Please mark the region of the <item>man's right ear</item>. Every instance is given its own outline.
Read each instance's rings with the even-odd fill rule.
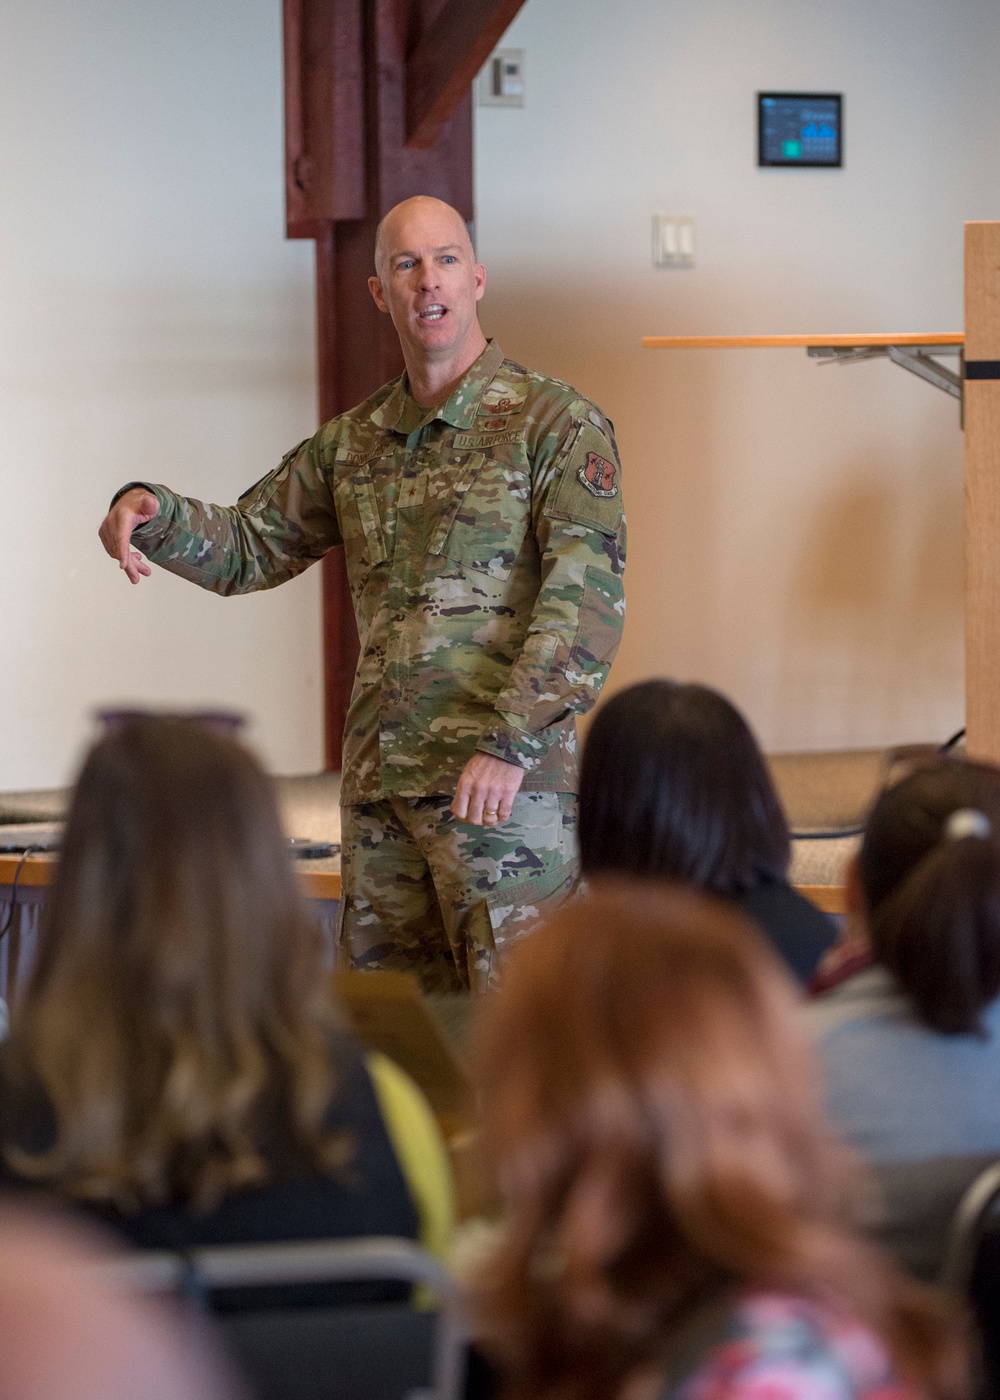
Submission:
[[[369,277],[368,282],[368,286],[372,296],[380,312],[385,314],[389,314],[389,308],[385,300],[382,289],[381,280],[374,275]]]

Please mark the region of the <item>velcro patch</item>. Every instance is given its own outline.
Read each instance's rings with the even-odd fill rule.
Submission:
[[[480,433],[457,433],[454,439],[454,448],[459,449],[479,449],[523,441],[524,437],[524,429],[500,432]]]
[[[579,426],[562,459],[558,478],[545,513],[549,516],[571,521],[613,535],[617,534],[622,522],[622,506],[620,480],[620,468],[614,447],[609,438],[588,420]]]
[[[605,498],[617,496],[619,489],[616,480],[617,468],[615,463],[595,452],[591,451],[587,455],[585,462],[578,469],[578,476],[581,484],[595,496]]]
[[[359,450],[340,449],[337,453],[335,459],[335,466],[358,467],[363,466],[378,457],[384,455],[391,440],[387,434],[379,433],[365,447]]]
[[[422,505],[426,497],[428,480],[426,472],[422,472],[419,476],[404,479],[400,487],[397,506],[401,509]]]
[[[515,398],[508,394],[501,394],[496,397],[487,399],[481,402],[476,417],[493,417],[510,415],[520,411],[524,404],[524,397]]]

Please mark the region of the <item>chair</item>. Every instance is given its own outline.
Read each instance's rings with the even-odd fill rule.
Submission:
[[[368,1238],[356,1240],[312,1241],[193,1248],[183,1254],[150,1251],[96,1266],[124,1288],[173,1293],[210,1312],[213,1325],[257,1400],[447,1400],[458,1400],[464,1384],[467,1346],[457,1287],[448,1272],[431,1256],[408,1240]],[[423,1310],[407,1302],[348,1303],[318,1306],[279,1306],[270,1297],[265,1307],[213,1314],[211,1304],[228,1290],[331,1283],[358,1283],[368,1281],[408,1283],[431,1290],[438,1300],[437,1311]]]
[[[968,1187],[957,1208],[951,1225],[939,1280],[943,1287],[968,1300],[973,1310],[982,1340],[982,1382],[980,1394],[990,1400],[1000,1397],[1000,1234],[989,1226],[1000,1196],[1000,1160],[985,1168]]]

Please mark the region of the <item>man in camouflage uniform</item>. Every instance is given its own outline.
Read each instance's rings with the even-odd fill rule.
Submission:
[[[574,882],[577,767],[575,716],[594,704],[622,632],[625,539],[617,455],[610,424],[596,407],[571,388],[517,366],[483,336],[476,311],[486,280],[459,215],[446,204],[421,197],[397,206],[380,225],[371,291],[400,334],[407,373],[300,444],[231,508],[203,504],[149,483],[130,483],[119,492],[101,529],[102,541],[133,583],[150,571],[147,559],[224,596],[277,585],[343,544],[362,646],[344,736],[342,894],[338,932],[338,954],[354,966],[415,969],[430,990],[481,989],[493,976],[506,946],[570,891]]]

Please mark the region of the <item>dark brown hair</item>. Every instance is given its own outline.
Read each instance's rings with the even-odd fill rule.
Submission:
[[[278,1143],[323,1166],[342,1158],[344,1146],[323,1129],[335,1082],[333,1013],[321,972],[320,934],[299,897],[270,782],[246,750],[189,721],[147,717],[126,725],[92,749],[76,784],[38,962],[21,1005],[15,1009],[6,1059],[17,1083],[39,1087],[55,1112],[56,1136],[51,1149],[38,1155],[5,1143],[10,1165],[71,1195],[135,1204],[168,1199],[208,1203],[226,1191],[261,1182],[272,1173],[265,1142]]]
[[[929,1026],[944,1033],[982,1033],[981,1011],[1000,995],[1000,771],[994,766],[953,757],[917,769],[878,796],[867,823],[858,861],[868,928],[875,958],[892,971],[922,1020]],[[948,817],[964,808],[980,813],[991,829],[957,838],[947,835]]]
[[[636,684],[614,695],[599,711],[589,729],[583,755],[580,790],[580,843],[583,874],[616,874],[684,880],[725,896],[739,896],[765,880],[783,878],[790,860],[790,840],[786,820],[763,756],[745,719],[723,695],[705,686],[658,679]]]
[[[484,1108],[487,1158],[493,1165],[506,1212],[503,1241],[481,1270],[474,1292],[483,1336],[502,1362],[515,1400],[605,1400],[622,1395],[628,1382],[669,1372],[672,1345],[703,1306],[743,1286],[779,1290],[815,1300],[854,1316],[884,1339],[902,1374],[930,1395],[963,1394],[963,1352],[938,1296],[903,1278],[890,1262],[843,1223],[856,1178],[823,1124],[811,1058],[792,985],[762,936],[739,913],[701,894],[676,887],[597,882],[588,897],[563,907],[552,922],[515,947],[481,1029],[477,1063]]]

